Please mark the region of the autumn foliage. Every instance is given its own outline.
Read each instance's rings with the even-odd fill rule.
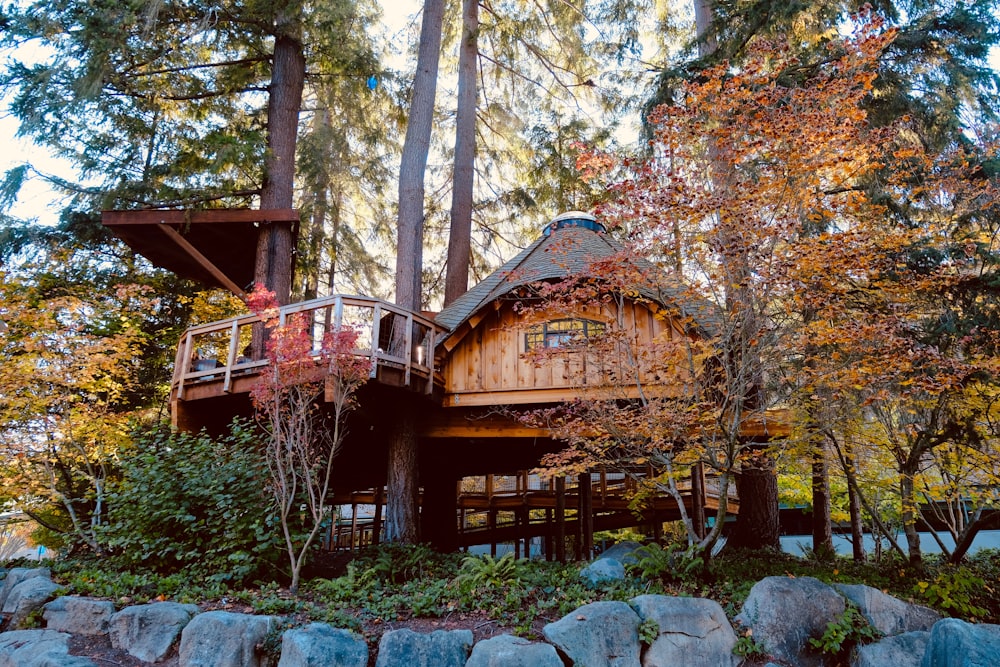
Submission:
[[[346,434],[346,417],[355,406],[355,392],[369,379],[370,359],[354,355],[357,333],[351,328],[318,331],[306,314],[294,314],[282,323],[279,318],[278,304],[273,293],[258,285],[248,298],[248,306],[260,316],[267,331],[266,354],[269,362],[251,391],[251,398],[260,423],[266,432],[266,459],[270,475],[270,486],[278,511],[292,575],[291,592],[297,592],[300,572],[311,546],[325,522],[331,519],[331,508],[325,504],[330,488],[334,461]],[[308,516],[304,526],[299,524],[300,505],[307,508]]]
[[[915,531],[931,511],[947,514],[948,501],[974,498],[980,512],[997,499],[983,497],[982,488],[996,488],[995,402],[997,376],[996,299],[991,287],[996,255],[996,187],[981,169],[993,148],[983,143],[930,154],[904,118],[884,128],[870,125],[863,103],[874,93],[880,55],[896,36],[873,18],[862,14],[853,37],[831,41],[825,59],[800,63],[781,42],[754,41],[745,63],[721,63],[681,89],[674,102],[652,112],[651,157],[639,161],[591,152],[578,163],[587,178],[601,182],[616,195],[599,216],[629,240],[629,251],[615,261],[593,265],[586,275],[546,289],[552,302],[567,310],[598,299],[613,304],[615,294],[648,300],[635,286],[661,291],[661,317],[672,318],[686,337],[659,341],[645,349],[628,349],[615,332],[587,343],[589,350],[612,343],[632,364],[656,370],[610,379],[607,395],[537,416],[570,441],[570,448],[546,462],[556,472],[600,464],[653,460],[664,473],[656,482],[672,492],[681,468],[701,462],[727,481],[775,461],[792,474],[826,458],[839,462],[850,489],[863,496],[874,478],[894,496],[896,519],[906,532],[910,559],[921,557]],[[782,408],[794,435],[764,450],[740,434],[769,417],[768,408]],[[893,539],[884,512],[867,502],[873,527]],[[704,536],[688,523],[690,541],[709,548],[718,534]],[[959,544],[978,515],[973,512],[953,530]],[[622,401],[624,387],[643,386],[638,400]],[[701,311],[701,328],[680,303]],[[861,451],[877,468],[866,471]]]

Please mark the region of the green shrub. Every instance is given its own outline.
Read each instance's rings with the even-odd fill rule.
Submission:
[[[121,477],[109,491],[109,523],[102,532],[103,543],[115,556],[117,563],[126,568],[141,566],[165,574],[196,569],[217,580],[238,583],[249,579],[282,554],[278,545],[278,536],[270,512],[271,500],[262,490],[267,484],[266,466],[255,445],[253,432],[244,424],[235,421],[228,436],[213,440],[205,434],[195,435],[172,432],[165,428],[136,435],[132,447],[121,453]]]
[[[520,586],[521,582],[519,577],[517,563],[512,552],[508,552],[499,558],[486,555],[481,556],[469,555],[463,559],[456,582],[464,593],[475,591],[491,591],[503,589],[509,586]]]
[[[658,579],[666,582],[671,581],[684,581],[696,579],[704,566],[704,560],[700,551],[694,546],[681,547],[676,545],[665,548],[654,542],[635,549],[636,562],[628,567],[630,571],[646,579]]]
[[[732,653],[746,660],[746,661],[761,662],[769,657],[769,653],[766,647],[752,635],[751,629],[747,628],[738,634],[737,641],[733,649]]]
[[[986,586],[985,581],[972,572],[968,567],[948,567],[938,572],[930,581],[920,580],[914,586],[914,592],[932,606],[954,615],[975,619],[985,617],[990,611],[977,605],[975,599]]]
[[[881,638],[882,633],[873,627],[854,604],[848,603],[844,611],[836,621],[829,622],[822,636],[818,638],[810,638],[809,644],[823,653],[835,656],[842,661],[846,660],[854,646],[875,641]]]

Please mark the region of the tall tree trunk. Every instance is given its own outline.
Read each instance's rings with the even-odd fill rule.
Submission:
[[[907,555],[910,562],[914,564],[919,563],[922,559],[920,540],[916,525],[917,510],[914,488],[914,480],[916,471],[908,465],[904,465],[901,471],[900,480],[901,519],[907,544]]]
[[[260,207],[265,210],[293,207],[296,143],[305,73],[305,60],[299,34],[299,20],[297,16],[286,16],[280,11],[276,21],[277,34],[274,49],[267,118],[268,152],[265,160],[263,184]],[[255,267],[255,280],[274,292],[279,303],[286,304],[290,297],[293,265],[292,229],[290,223],[269,223],[265,222],[259,233]]]
[[[424,175],[429,149],[434,107],[444,8],[444,0],[425,0],[416,72],[413,85],[409,117],[400,166],[398,232],[395,285],[397,305],[419,311],[422,303],[422,245],[424,214]],[[391,541],[413,543],[419,540],[417,479],[418,475],[417,452],[414,417],[410,411],[404,411],[393,426],[390,437],[386,495],[387,513],[386,536]]]
[[[813,511],[812,520],[813,554],[815,558],[822,560],[828,560],[833,558],[835,554],[832,534],[831,505],[829,479],[829,470],[825,446],[820,442],[815,445],[812,464],[812,499]]]
[[[330,173],[328,167],[331,157],[328,150],[324,149],[322,157],[318,161],[317,172],[313,175],[312,192],[312,209],[308,245],[308,257],[301,261],[299,267],[303,274],[301,279],[303,300],[317,299],[322,263],[323,247],[326,236],[326,221],[328,206],[328,192],[330,185]],[[330,118],[329,109],[321,106],[314,113],[313,132],[322,137],[329,137]]]
[[[729,221],[720,216],[718,223],[717,251],[723,272],[725,305],[730,322],[723,352],[729,365],[726,391],[732,404],[730,410],[742,423],[751,412],[762,411],[767,407],[763,378],[763,370],[757,341],[762,327],[753,289],[748,249],[741,233],[742,221]],[[737,485],[741,508],[733,535],[727,541],[728,545],[736,537],[736,547],[751,549],[780,548],[777,479],[773,463],[764,451],[754,450],[745,455]],[[694,0],[699,55],[704,58],[718,48],[715,39],[709,36],[714,17],[711,0]],[[708,149],[713,165],[711,177],[714,189],[721,191],[730,186],[716,143],[710,140]]]
[[[712,7],[712,0],[693,0],[695,16],[699,57],[704,57],[710,55],[716,51],[718,47],[717,41],[714,35],[710,35],[709,31],[714,20],[714,13]]]
[[[408,544],[414,544],[420,541],[418,514],[419,489],[418,484],[418,455],[415,420],[415,416],[409,405],[404,405],[397,411],[395,420],[390,430],[387,481],[387,492],[385,532],[387,541]]]
[[[474,182],[475,138],[477,102],[478,12],[478,0],[463,0],[463,33],[460,45],[457,112],[451,214],[444,301],[444,306],[448,305],[467,291],[471,250],[471,231]]]
[[[861,498],[856,487],[855,462],[853,448],[845,442],[843,456],[845,473],[848,483],[848,497],[852,546],[852,557],[855,562],[864,562],[866,558],[864,546],[864,537]]]
[[[338,188],[334,193],[332,204],[328,199],[327,206],[331,225],[330,240],[328,244],[329,260],[329,265],[327,269],[326,281],[328,294],[337,294],[336,283],[341,234],[340,236],[341,215],[343,200],[343,191]]]
[[[444,8],[444,0],[425,0],[416,72],[413,84],[408,121],[399,174],[399,198],[397,254],[395,284],[397,304],[413,310],[421,308],[422,242],[424,223],[424,180],[432,126]]]
[[[780,531],[777,511],[778,499],[775,469],[772,458],[763,451],[753,451],[743,459],[737,483],[737,489],[740,501],[740,512],[732,533],[727,539],[726,549],[765,549],[780,550]],[[744,503],[745,498],[754,500],[749,503]]]

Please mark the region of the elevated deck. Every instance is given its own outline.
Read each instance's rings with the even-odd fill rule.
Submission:
[[[681,519],[678,500],[663,492],[650,496],[640,508],[633,503],[635,491],[654,472],[647,466],[616,470],[599,469],[578,478],[546,479],[524,470],[512,475],[482,475],[465,477],[457,482],[457,545],[464,547],[487,544],[510,543],[520,552],[519,541],[535,537],[544,538],[547,556],[554,556],[554,540],[580,535],[583,528],[579,519],[587,513],[592,530],[609,530],[639,525],[656,525]],[[385,494],[382,488],[333,495],[332,504],[345,508],[342,517],[331,528],[326,541],[330,549],[353,549],[380,542]],[[714,515],[723,501],[719,478],[697,467],[677,482],[677,491],[689,517],[701,518]],[[740,513],[735,484],[731,483],[725,499],[725,514],[732,516]]]
[[[317,347],[326,332],[348,326],[358,332],[355,354],[372,360],[372,380],[395,387],[403,387],[431,395],[442,381],[435,363],[435,341],[446,330],[426,317],[382,300],[360,296],[334,295],[309,301],[290,304],[280,309],[279,322],[283,324],[292,315],[301,314],[310,319],[314,343]],[[249,392],[261,369],[267,365],[267,359],[253,359],[249,351],[253,327],[263,321],[258,315],[246,315],[189,328],[179,341],[171,388],[172,411],[176,423],[179,404],[188,401]]]

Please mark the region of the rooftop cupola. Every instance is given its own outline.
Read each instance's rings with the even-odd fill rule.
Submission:
[[[548,236],[554,231],[567,228],[577,228],[581,227],[599,233],[606,233],[606,229],[602,223],[598,222],[596,217],[593,214],[581,211],[568,211],[559,215],[547,224],[542,235]]]

